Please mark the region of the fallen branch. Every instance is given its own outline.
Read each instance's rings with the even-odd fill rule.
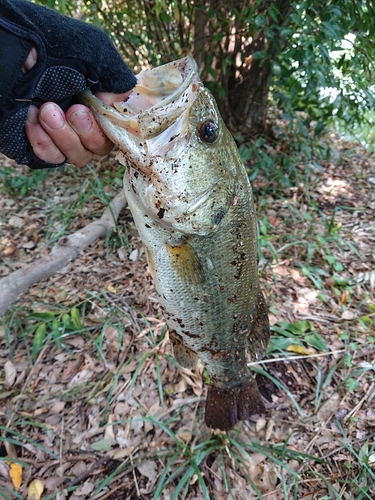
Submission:
[[[44,256],[14,272],[0,280],[0,316],[16,301],[19,296],[33,285],[48,278],[71,261],[75,259],[82,250],[97,239],[106,235],[115,225],[121,210],[126,206],[126,200],[124,192],[122,190],[110,203],[99,220],[90,223],[86,227],[59,241],[48,255]]]

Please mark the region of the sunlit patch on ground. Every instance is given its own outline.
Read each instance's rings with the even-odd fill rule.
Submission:
[[[336,178],[328,177],[317,189],[318,192],[322,193],[325,198],[330,199],[336,198],[342,195],[351,198],[355,196],[355,192],[349,182],[344,179],[340,178]]]

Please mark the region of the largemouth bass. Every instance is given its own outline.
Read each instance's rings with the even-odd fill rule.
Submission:
[[[124,179],[126,197],[136,225],[147,252],[148,262],[162,309],[168,325],[176,359],[181,366],[193,369],[199,356],[209,372],[210,380],[206,401],[205,420],[208,427],[229,430],[239,421],[264,411],[264,405],[255,381],[247,366],[248,360],[259,360],[264,356],[269,337],[269,324],[266,304],[259,286],[257,256],[256,216],[250,183],[236,146],[219,113],[214,98],[200,81],[195,61],[189,57],[140,73],[137,77],[138,83],[127,101],[114,104],[115,108],[107,106],[87,90],[82,99],[93,111],[103,131],[119,148],[118,158],[127,168]]]

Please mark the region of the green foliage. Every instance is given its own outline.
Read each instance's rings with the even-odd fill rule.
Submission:
[[[259,177],[266,180],[267,184],[262,190],[262,196],[268,194],[285,197],[285,188],[303,187],[307,191],[315,171],[324,172],[323,164],[331,159],[333,153],[327,144],[319,136],[327,130],[321,129],[315,134],[315,128],[311,128],[309,121],[298,113],[294,117],[290,117],[289,121],[284,121],[282,127],[277,124],[273,127],[272,137],[259,137],[255,142],[246,142],[239,136],[235,136],[238,144],[240,154],[247,167],[250,181],[253,181]]]
[[[375,61],[373,50],[375,31],[373,22],[375,11],[373,1],[347,1],[315,2],[307,0],[302,2],[294,3],[289,25],[281,29],[280,36],[287,38],[289,42],[277,56],[273,84],[274,98],[286,111],[299,110],[306,112],[310,119],[328,120],[334,117],[343,124],[352,126],[353,122],[360,123],[369,121],[368,112],[374,110],[375,98],[373,84]]]
[[[261,123],[267,103],[268,87],[272,90],[273,101],[291,117],[298,110],[306,113],[306,122],[315,121],[316,134],[324,132],[326,122],[334,117],[343,125],[351,126],[355,123],[370,124],[375,102],[373,80],[375,65],[374,47],[375,27],[374,23],[375,9],[371,0],[316,2],[309,0],[294,2],[256,0],[252,2],[237,0],[226,4],[220,1],[209,2],[180,0],[160,0],[124,2],[120,0],[93,0],[87,3],[74,0],[39,0],[39,2],[103,27],[110,35],[125,58],[136,71],[149,64],[156,65],[178,58],[187,53],[192,54],[197,60],[206,84],[214,91],[225,119],[231,124],[246,125]]]
[[[338,130],[346,137],[350,140],[355,142],[359,142],[371,153],[375,153],[375,113],[374,109],[364,113],[364,118],[361,122],[357,123],[350,124],[348,128],[348,124],[337,119],[334,122],[334,127]]]
[[[17,172],[12,168],[6,166],[0,169],[0,183],[11,196],[24,196],[26,195],[41,183],[43,183],[49,174],[49,169],[37,170],[30,170],[25,174]]]
[[[72,309],[60,311],[37,313],[31,313],[27,319],[33,323],[26,331],[27,334],[32,333],[34,337],[32,347],[32,356],[34,360],[36,359],[43,346],[47,339],[52,339],[60,350],[63,346],[63,340],[64,336],[74,333],[81,332],[83,328],[78,308],[74,307]]]
[[[270,330],[278,335],[272,336],[269,344],[268,353],[282,352],[291,345],[303,347],[306,345],[314,348],[319,351],[327,351],[327,347],[326,343],[319,333],[315,330],[310,322],[306,320],[293,322],[294,323],[279,322],[272,326]]]
[[[39,1],[35,2],[40,4],[59,11],[64,14],[74,15],[75,9],[76,9],[77,1],[75,0],[37,0]]]

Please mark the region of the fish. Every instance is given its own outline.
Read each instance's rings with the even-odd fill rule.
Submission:
[[[251,186],[235,142],[225,125],[213,96],[200,80],[197,65],[192,57],[185,58],[137,74],[137,84],[126,101],[107,106],[88,90],[83,94],[82,101],[91,108],[102,130],[119,149],[117,157],[126,167],[123,184],[129,208],[146,251],[148,263],[161,308],[168,326],[175,358],[182,367],[193,369],[199,357],[204,364],[210,379],[205,408],[205,421],[208,427],[227,432],[239,422],[266,410],[256,382],[248,367],[248,362],[261,360],[265,354],[270,336],[267,305],[259,283],[256,214]]]

